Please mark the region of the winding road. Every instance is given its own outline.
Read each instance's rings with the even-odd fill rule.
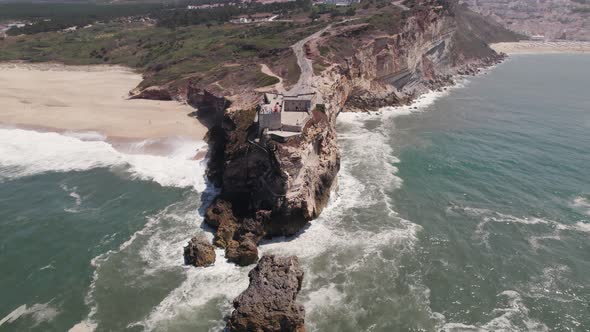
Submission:
[[[315,92],[312,86],[313,68],[311,60],[306,57],[305,50],[305,44],[310,41],[319,37],[323,33],[331,28],[332,24],[301,40],[291,46],[295,54],[301,73],[297,83],[286,93],[289,95],[306,94]]]

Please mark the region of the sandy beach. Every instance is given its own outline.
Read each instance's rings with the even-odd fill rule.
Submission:
[[[193,139],[203,139],[207,130],[199,121],[188,116],[195,109],[175,101],[127,100],[129,91],[135,88],[141,81],[141,75],[123,67],[115,66],[65,66],[57,64],[19,64],[5,63],[0,65],[0,124],[28,128],[45,128],[50,130],[83,132],[88,131],[100,132],[110,138],[137,139],[172,137],[178,136]]]
[[[507,42],[491,44],[490,46],[496,51],[508,54],[533,54],[556,53],[590,53],[590,42],[576,41],[558,41],[554,42],[548,41],[523,41],[519,42]]]

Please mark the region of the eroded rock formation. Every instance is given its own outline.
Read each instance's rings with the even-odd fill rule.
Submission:
[[[210,244],[207,240],[203,238],[193,237],[188,244],[184,249],[184,260],[186,265],[191,265],[199,267],[212,265],[215,262],[216,256],[214,249],[214,246]]]
[[[301,332],[305,331],[304,325],[305,311],[303,306],[296,302],[297,295],[301,288],[304,274],[300,267],[296,256],[282,257],[274,256],[263,256],[254,269],[250,271],[249,276],[250,282],[248,288],[233,301],[234,309],[228,322],[227,327],[230,332]]]
[[[453,84],[455,75],[472,75],[478,72],[480,67],[487,67],[503,60],[504,55],[498,54],[488,47],[487,42],[508,41],[516,40],[518,36],[493,23],[483,21],[454,1],[439,0],[437,1],[417,1],[413,9],[402,13],[392,19],[392,27],[382,27],[378,29],[367,23],[354,24],[334,29],[314,42],[329,50],[322,53],[313,51],[313,60],[328,66],[318,77],[317,86],[330,105],[345,105],[344,111],[359,111],[376,110],[381,107],[407,104],[423,93]],[[344,51],[338,48],[343,39],[350,43],[349,49]],[[404,22],[396,28],[393,22]]]

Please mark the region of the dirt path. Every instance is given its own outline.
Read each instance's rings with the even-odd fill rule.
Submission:
[[[297,61],[301,71],[299,79],[295,85],[286,93],[290,95],[303,94],[318,92],[312,85],[313,71],[312,61],[306,57],[305,50],[305,45],[309,42],[320,37],[325,32],[331,29],[335,25],[339,25],[351,21],[357,20],[359,18],[352,18],[331,24],[309,36],[303,39],[291,46],[297,58]],[[321,100],[321,96],[317,97]]]
[[[260,64],[261,66],[261,72],[269,76],[275,77],[280,80],[279,81],[279,82],[273,85],[256,89],[257,92],[265,92],[273,90],[275,90],[279,93],[285,93],[285,90],[282,77],[279,76],[273,73],[271,69],[265,64]]]

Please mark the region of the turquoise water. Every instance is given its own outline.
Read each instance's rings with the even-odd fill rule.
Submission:
[[[138,330],[156,307],[187,278],[182,263],[182,247],[186,239],[201,232],[199,206],[210,197],[203,175],[205,163],[191,159],[206,143],[173,138],[129,143],[123,149],[129,153],[121,153],[99,135],[92,133],[42,133],[10,128],[0,128],[0,263],[1,268],[0,331],[66,331],[75,326],[80,331],[95,330]],[[165,156],[145,153],[163,146],[170,147]]]
[[[74,319],[82,320],[88,313],[84,300],[93,272],[90,261],[100,254],[116,248],[144,226],[146,218],[175,201],[182,198],[182,190],[163,190],[153,183],[121,179],[103,168],[84,172],[44,174],[6,182],[0,187],[0,209],[3,221],[0,226],[0,237],[2,252],[0,263],[3,271],[0,281],[3,290],[0,311],[6,314],[24,303],[45,305],[44,314],[55,315],[52,326],[70,328]],[[25,330],[36,323],[33,316],[18,320],[10,327],[16,330]],[[152,191],[158,191],[158,195],[144,195]],[[48,327],[39,323],[39,331]]]
[[[444,315],[447,321],[481,326],[503,315],[514,330],[586,331],[590,329],[590,171],[590,57],[570,55],[516,57],[484,77],[473,79],[466,88],[453,91],[449,97],[440,99],[423,114],[396,119],[397,132],[392,136],[397,143],[400,159],[398,176],[404,180],[404,186],[393,195],[399,215],[423,226],[417,256],[424,285],[430,289],[430,308]],[[513,312],[497,311],[506,303],[511,303]],[[505,322],[497,320],[490,328],[500,328]]]
[[[261,253],[298,254],[306,274],[299,299],[305,306],[308,331],[590,331],[590,158],[590,55],[517,56],[484,75],[469,79],[449,91],[427,95],[414,107],[390,108],[371,114],[341,114],[338,124],[342,163],[338,184],[327,210],[296,237],[265,242],[260,246]],[[100,138],[91,135],[42,133],[0,127],[0,316],[0,331],[66,331],[74,326],[76,331],[220,331],[231,308],[231,300],[247,287],[249,269],[226,263],[219,249],[216,265],[206,268],[182,267],[182,246],[190,237],[200,233],[212,238],[211,231],[202,225],[201,207],[212,195],[203,178],[204,162],[192,160],[195,150],[203,148],[204,143],[172,140],[170,154],[152,157],[144,152],[153,142],[139,142],[125,148],[125,155]]]

